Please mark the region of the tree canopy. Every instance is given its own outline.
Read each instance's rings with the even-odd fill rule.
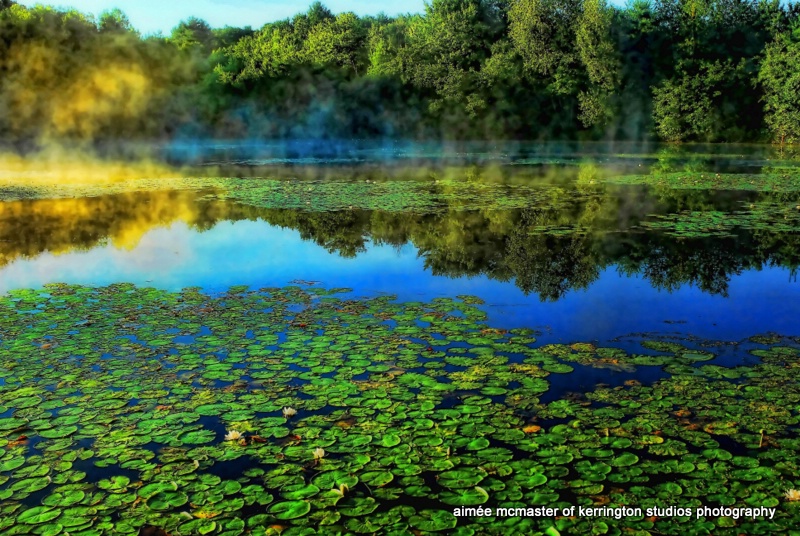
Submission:
[[[258,28],[214,28],[196,17],[180,22],[168,36],[139,34],[120,10],[106,11],[96,19],[78,12],[42,6],[27,8],[9,0],[0,0],[0,138],[5,144],[35,143],[55,139],[161,138],[186,136],[287,138],[389,137],[448,139],[616,139],[682,141],[759,141],[796,142],[800,136],[800,8],[774,0],[633,0],[621,8],[600,0],[431,0],[423,13],[392,17],[334,13],[317,1],[305,13]]]

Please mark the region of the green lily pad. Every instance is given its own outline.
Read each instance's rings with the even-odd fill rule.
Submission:
[[[27,509],[17,517],[17,522],[30,525],[46,523],[52,521],[60,516],[62,512],[60,509],[47,506],[37,506],[32,508]]]
[[[286,520],[294,519],[307,515],[311,509],[311,505],[309,502],[301,500],[296,500],[294,501],[279,502],[270,507],[269,512],[274,515],[277,519]]]
[[[152,510],[159,511],[167,511],[182,506],[188,502],[188,496],[184,493],[177,491],[164,491],[151,496],[147,500],[147,504]]]
[[[469,468],[462,468],[454,470],[448,471],[440,473],[438,481],[440,485],[450,489],[473,488],[486,477],[485,471]]]
[[[615,458],[611,460],[610,464],[616,467],[625,467],[633,465],[639,461],[639,457],[634,454],[626,452]]]
[[[71,435],[78,431],[78,426],[63,426],[47,430],[43,430],[38,434],[42,437],[50,439],[54,439],[63,438]]]
[[[437,532],[450,530],[456,527],[457,523],[457,518],[450,512],[443,510],[437,510],[425,509],[412,516],[409,519],[409,524],[415,529],[431,532]]]
[[[446,491],[439,494],[439,500],[446,504],[454,506],[472,506],[482,504],[489,500],[489,495],[481,486],[469,489],[463,489],[455,491]]]

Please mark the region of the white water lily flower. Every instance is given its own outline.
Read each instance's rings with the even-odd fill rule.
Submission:
[[[800,490],[794,489],[788,489],[785,493],[785,499],[789,501],[800,501]]]
[[[313,452],[314,459],[318,460],[322,459],[325,455],[325,452],[323,448],[317,447]]]
[[[231,430],[225,435],[224,440],[227,441],[234,441],[242,438],[243,434],[240,432],[235,430]]]
[[[282,411],[284,418],[288,418],[297,414],[297,410],[293,408],[289,407],[284,407]]]

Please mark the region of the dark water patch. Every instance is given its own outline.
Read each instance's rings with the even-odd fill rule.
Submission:
[[[622,386],[631,381],[646,385],[650,385],[670,375],[657,367],[639,367],[636,371],[628,372],[594,368],[586,366],[576,366],[574,372],[568,374],[552,375],[548,377],[552,387],[539,397],[542,403],[548,403],[560,399],[564,393],[569,391],[586,392],[593,390],[598,384],[602,384],[610,388]]]

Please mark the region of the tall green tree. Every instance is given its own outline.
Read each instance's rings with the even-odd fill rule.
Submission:
[[[237,86],[250,82],[256,82],[265,77],[280,77],[288,74],[301,62],[302,54],[302,43],[298,38],[291,23],[287,21],[269,24],[254,34],[244,37],[226,49],[215,69],[221,81],[225,83]]]
[[[207,54],[211,52],[216,46],[216,42],[214,34],[211,28],[205,20],[192,17],[178,24],[172,31],[169,39],[179,50],[187,50],[198,49]]]
[[[579,57],[585,68],[588,81],[587,88],[580,91],[579,98],[582,123],[587,126],[606,124],[611,121],[615,113],[613,100],[619,89],[621,67],[620,54],[613,30],[614,10],[607,5],[604,0],[585,0],[576,28],[576,43]]]
[[[100,16],[98,20],[98,29],[102,32],[135,32],[127,16],[119,9],[113,9],[108,11],[104,11]]]
[[[759,72],[758,79],[764,90],[764,106],[766,113],[766,122],[775,139],[782,145],[786,143],[794,143],[800,140],[800,80],[800,26],[792,32],[781,35],[766,48],[766,53]]]
[[[407,55],[402,53],[407,49],[409,17],[400,17],[392,20],[379,20],[369,28],[367,40],[367,52],[369,64],[367,75],[375,77],[394,77],[400,79],[408,69],[405,59]]]
[[[407,79],[419,88],[429,91],[432,97],[430,110],[440,116],[454,113],[463,116],[469,113],[470,104],[477,105],[476,85],[480,68],[489,56],[492,44],[501,35],[504,28],[503,14],[498,5],[480,0],[433,0],[426,8],[425,17],[415,17],[408,27],[408,49],[409,59],[405,62]]]
[[[575,45],[575,31],[582,12],[581,0],[517,0],[511,6],[509,13],[509,35],[526,68],[531,74],[545,77],[549,80],[551,90],[557,94],[572,95],[576,94],[578,73],[580,68],[580,58]]]
[[[305,40],[304,53],[308,63],[331,64],[352,71],[354,76],[358,76],[366,71],[366,42],[368,30],[364,21],[350,11],[339,15],[332,19],[328,18],[311,27]]]
[[[704,64],[696,73],[681,72],[675,77],[667,80],[653,90],[654,112],[657,133],[662,139],[672,142],[678,142],[690,140],[707,141],[717,141],[721,124],[719,105],[728,81],[735,75],[733,67],[729,64]]]

